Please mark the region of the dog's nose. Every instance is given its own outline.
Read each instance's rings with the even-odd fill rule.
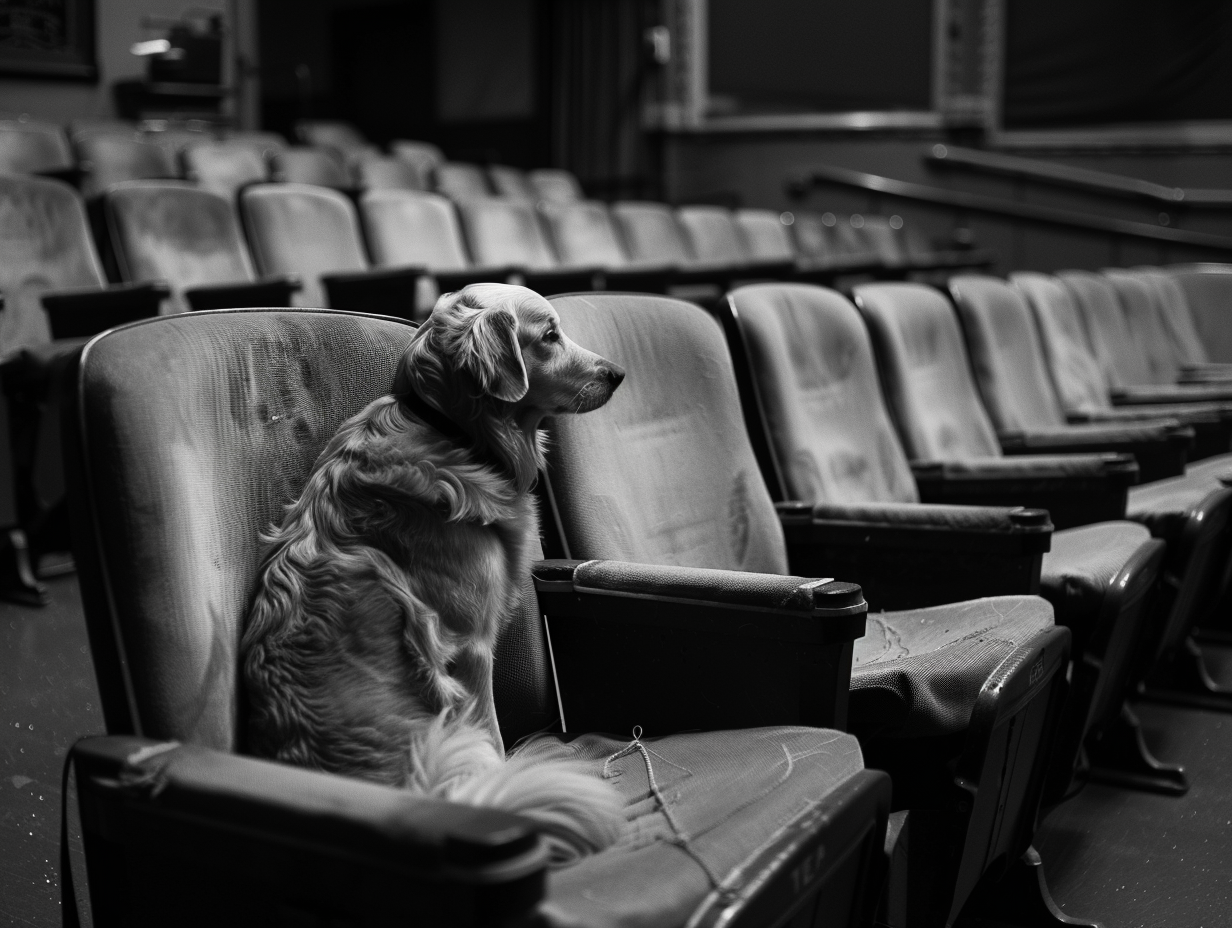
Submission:
[[[607,362],[606,378],[614,391],[624,380],[626,373],[623,368],[611,362]]]

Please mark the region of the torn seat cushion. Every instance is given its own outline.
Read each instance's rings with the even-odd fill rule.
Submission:
[[[1013,650],[1054,625],[1053,607],[1042,598],[1031,596],[1000,596],[923,609],[868,614],[866,635],[855,642],[849,705],[848,729],[859,736],[926,737],[957,733],[966,727],[983,683]]]
[[[769,876],[782,862],[761,856],[768,844],[819,807],[824,810],[827,795],[865,767],[857,738],[834,730],[793,727],[751,729],[644,738],[654,781],[671,814],[666,816],[651,788],[645,757],[624,738],[588,734],[566,743],[548,735],[528,747],[534,754],[583,759],[600,775],[606,762],[608,773],[627,803],[628,828],[616,846],[549,874],[547,898],[540,909],[551,926],[620,926],[626,928],[685,925],[716,888],[738,891]]]

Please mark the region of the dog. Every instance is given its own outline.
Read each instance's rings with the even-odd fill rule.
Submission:
[[[522,751],[506,761],[493,698],[493,653],[498,634],[517,610],[539,524],[530,491],[545,460],[540,425],[545,416],[588,412],[605,404],[624,378],[623,369],[569,340],[550,304],[530,289],[501,284],[476,284],[441,297],[400,360],[393,390],[344,423],[319,457],[301,495],[270,534],[241,641],[242,674],[248,713],[247,748],[259,756],[407,788],[419,794],[522,812],[544,827],[554,860],[564,862],[613,843],[624,817],[612,785],[570,763]]]

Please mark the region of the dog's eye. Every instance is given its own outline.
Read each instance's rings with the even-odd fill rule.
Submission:
[[[559,342],[561,338],[559,331],[555,329],[550,329],[543,336],[544,341],[551,343]]]

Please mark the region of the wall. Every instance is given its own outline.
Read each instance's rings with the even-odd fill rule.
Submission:
[[[145,16],[177,18],[189,7],[224,10],[228,5],[238,9],[241,50],[254,64],[256,59],[256,0],[194,0],[190,3],[179,0],[97,0],[96,9],[97,26],[96,41],[100,79],[97,84],[0,77],[0,112],[22,113],[59,122],[88,117],[114,116],[110,85],[115,81],[143,77],[144,63],[130,53],[130,46],[139,40],[161,36],[161,31],[141,29],[140,21]],[[251,125],[255,116],[255,87],[247,96],[241,122]]]

